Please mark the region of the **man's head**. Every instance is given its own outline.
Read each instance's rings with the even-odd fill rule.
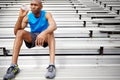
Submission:
[[[42,4],[41,0],[32,0],[30,6],[32,13],[36,14],[39,13],[42,8]]]

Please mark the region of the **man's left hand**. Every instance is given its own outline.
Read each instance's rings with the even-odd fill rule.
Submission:
[[[47,37],[47,36],[48,35],[43,32],[39,34],[36,39],[35,44],[35,45],[39,46],[43,46],[45,41],[46,41]]]

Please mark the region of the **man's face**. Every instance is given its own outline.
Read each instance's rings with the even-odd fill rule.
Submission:
[[[32,0],[32,1],[30,5],[30,6],[32,13],[36,14],[39,13],[40,9],[41,11],[41,6],[40,2],[37,1],[39,0]]]

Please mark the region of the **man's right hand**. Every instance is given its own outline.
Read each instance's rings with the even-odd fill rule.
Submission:
[[[24,18],[27,14],[29,11],[30,10],[24,10],[20,8],[19,17],[20,17]]]

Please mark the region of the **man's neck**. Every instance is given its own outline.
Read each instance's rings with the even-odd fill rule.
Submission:
[[[41,13],[39,12],[35,14],[34,14],[36,18],[40,17]]]

